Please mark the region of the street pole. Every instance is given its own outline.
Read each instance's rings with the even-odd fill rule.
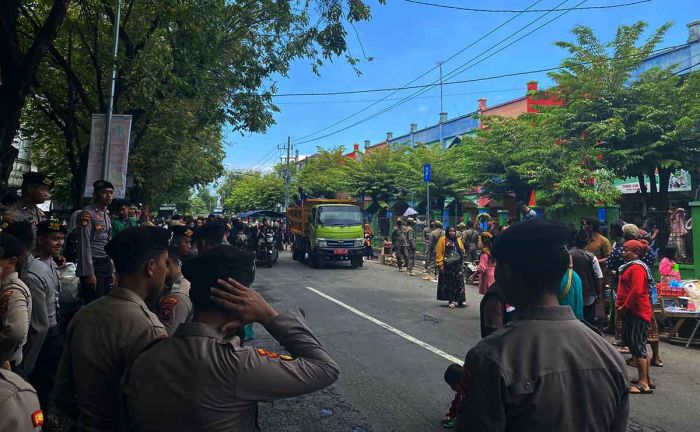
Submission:
[[[291,139],[289,136],[288,139],[286,149],[286,157],[285,180],[285,210],[289,207],[290,195],[289,197],[290,190],[289,192],[290,182],[290,161],[291,143]]]
[[[113,111],[115,87],[119,37],[120,15],[121,9],[120,4],[120,0],[115,0],[116,6],[114,28],[113,60],[110,90],[110,94],[106,119],[105,132],[105,138],[103,156],[103,161],[102,180],[108,180],[109,170],[110,145],[111,135],[112,115]]]
[[[444,110],[443,109],[443,73],[442,66],[443,62],[441,61],[437,63],[439,64],[440,79],[440,110],[441,114]]]
[[[429,182],[426,182],[426,193],[427,197],[426,206],[426,216],[427,216],[426,220],[426,224],[429,225],[430,221],[430,201],[429,186]]]

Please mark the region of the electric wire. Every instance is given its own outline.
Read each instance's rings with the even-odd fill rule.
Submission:
[[[519,10],[497,9],[490,9],[474,8],[450,5],[426,2],[415,0],[402,0],[406,2],[425,6],[473,12],[496,13],[517,13],[524,12],[531,13],[540,12],[572,10],[597,10],[618,8],[636,5],[650,2],[653,0],[641,0],[625,3],[609,5],[593,6],[579,7],[556,9],[539,9]]]

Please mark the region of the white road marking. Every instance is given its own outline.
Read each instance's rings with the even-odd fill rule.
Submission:
[[[349,305],[326,294],[312,287],[306,287],[307,289],[332,302],[352,312],[357,315],[370,321],[425,349],[444,358],[449,361],[463,366],[464,361],[412,336],[407,334],[402,331],[375,318]]]

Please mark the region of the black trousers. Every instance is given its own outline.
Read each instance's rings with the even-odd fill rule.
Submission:
[[[588,306],[584,306],[583,308],[584,320],[590,324],[590,325],[595,326],[595,315],[596,305],[597,301]]]
[[[93,268],[97,283],[94,291],[87,286],[87,277],[80,277],[81,287],[81,294],[84,304],[86,305],[95,300],[108,294],[111,289],[113,268],[112,270],[111,258],[93,258]]]
[[[50,329],[45,339],[36,361],[34,368],[28,380],[36,391],[42,410],[47,413],[49,406],[51,392],[54,386],[55,377],[62,354],[64,344],[64,340],[58,325]]]

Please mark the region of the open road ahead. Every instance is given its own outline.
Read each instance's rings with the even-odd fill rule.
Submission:
[[[278,264],[271,269],[258,267],[255,287],[278,311],[299,306],[304,309],[309,325],[341,367],[340,379],[332,386],[315,394],[260,405],[260,424],[263,431],[317,432],[338,431],[364,432],[415,431],[441,431],[440,419],[447,410],[453,395],[443,380],[443,372],[451,362],[462,362],[467,350],[480,339],[478,303],[481,297],[474,287],[467,287],[467,309],[447,309],[445,302],[435,301],[436,284],[400,273],[396,269],[371,262],[358,269],[350,269],[349,264],[331,264],[321,271],[292,260],[290,253],[282,253]],[[661,350],[665,367],[651,370],[657,385],[655,395],[633,396],[629,431],[697,432],[700,425],[700,351],[661,343]],[[256,323],[257,338],[252,344],[276,351],[282,348]],[[628,368],[631,379],[636,370]]]

